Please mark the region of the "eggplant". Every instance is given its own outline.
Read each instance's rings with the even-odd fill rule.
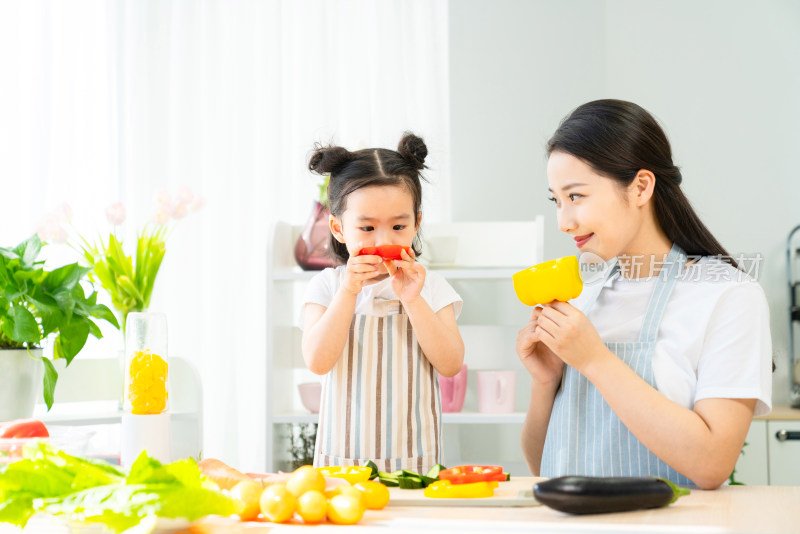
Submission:
[[[572,514],[587,514],[617,512],[666,506],[675,501],[678,497],[689,493],[688,489],[680,488],[668,480],[654,477],[610,477],[562,476],[534,484],[533,492],[536,500],[553,509]]]

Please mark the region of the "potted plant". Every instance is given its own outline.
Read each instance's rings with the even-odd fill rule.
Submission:
[[[0,370],[0,420],[32,416],[35,385],[29,380],[43,375],[43,397],[48,409],[52,407],[58,374],[53,364],[53,360],[64,359],[67,366],[84,346],[90,334],[101,339],[102,334],[94,319],[106,320],[119,329],[119,324],[109,308],[97,302],[97,294],[94,290],[87,296],[82,283],[91,269],[74,263],[48,271],[39,257],[43,244],[38,235],[34,235],[12,249],[0,247]],[[42,346],[47,338],[52,338],[52,356],[43,355]]]

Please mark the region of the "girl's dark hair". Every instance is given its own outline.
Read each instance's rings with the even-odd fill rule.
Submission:
[[[636,104],[620,100],[607,99],[586,103],[577,108],[563,120],[547,144],[547,154],[557,151],[568,153],[584,161],[600,174],[615,180],[622,186],[629,186],[639,170],[646,169],[655,174],[654,208],[657,221],[669,239],[683,249],[688,256],[717,256],[738,268],[737,264],[701,221],[680,187],[682,176],[678,167],[673,164],[670,144],[664,132],[652,115]]]
[[[412,195],[415,224],[420,220],[422,197],[421,174],[428,151],[423,139],[407,131],[399,142],[397,151],[379,148],[364,149],[353,152],[338,146],[316,144],[309,162],[309,169],[319,174],[330,174],[328,186],[328,204],[331,214],[338,218],[347,210],[347,196],[356,190],[370,186],[404,186]],[[330,249],[335,257],[343,262],[349,260],[349,254],[344,243],[340,243],[331,234],[330,241]],[[422,256],[419,232],[413,241],[412,246],[417,257]]]

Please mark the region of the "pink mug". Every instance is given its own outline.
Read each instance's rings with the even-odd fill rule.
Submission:
[[[479,411],[481,413],[510,413],[514,412],[515,404],[515,395],[516,375],[516,371],[477,371]]]
[[[442,412],[448,413],[455,412],[461,412],[465,398],[467,379],[467,366],[465,363],[459,372],[454,377],[449,377],[439,376],[439,382],[441,393],[441,400]]]

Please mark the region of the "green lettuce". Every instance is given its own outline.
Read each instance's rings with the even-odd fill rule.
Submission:
[[[0,467],[0,522],[7,522],[23,528],[33,514],[38,512],[63,516],[68,519],[103,524],[117,533],[140,524],[153,526],[157,518],[183,518],[191,521],[210,514],[226,516],[235,513],[234,502],[205,477],[193,459],[184,459],[165,465],[143,453],[136,460],[127,474],[104,462],[72,456],[41,442],[25,448],[24,459]]]

